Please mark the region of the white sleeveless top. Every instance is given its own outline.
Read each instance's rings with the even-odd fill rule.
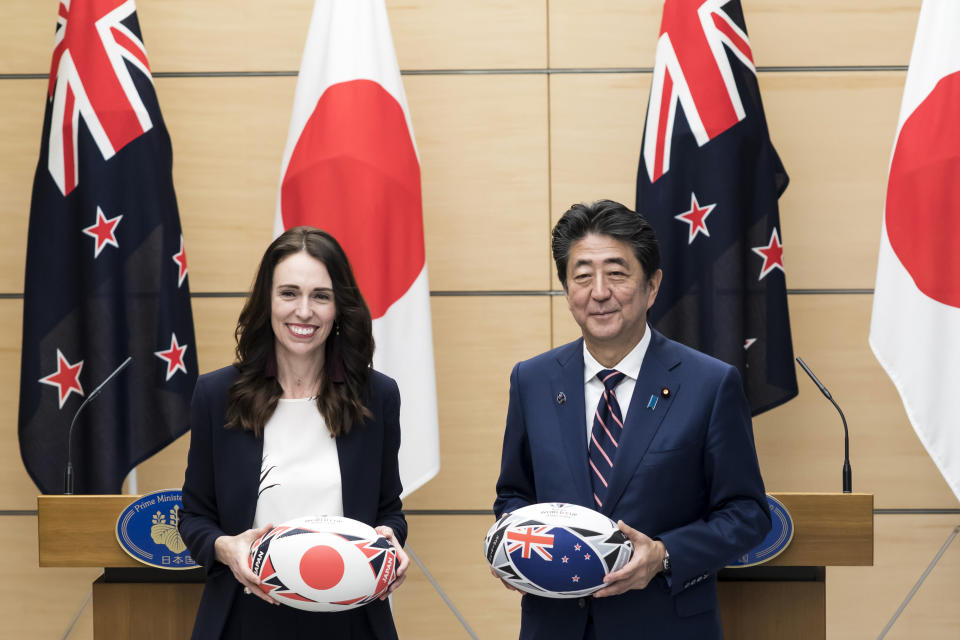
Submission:
[[[330,434],[313,398],[303,399],[280,399],[274,412],[265,426],[263,453],[260,475],[259,493],[253,527],[258,528],[270,523],[278,525],[291,519],[314,515],[343,516],[342,486],[336,441]]]

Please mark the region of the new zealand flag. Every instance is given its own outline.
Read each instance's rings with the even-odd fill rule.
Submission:
[[[601,584],[606,573],[604,559],[579,536],[562,527],[535,526],[519,527],[507,532],[507,553],[522,576],[541,589],[554,592],[571,592]]]
[[[650,312],[650,320],[663,334],[738,367],[754,415],[785,402],[798,394],[787,304],[782,242],[777,201],[789,180],[769,137],[741,6],[737,0],[665,0],[637,179],[637,208],[657,230],[662,254],[664,278],[657,300]]]
[[[33,187],[26,263],[19,424],[20,451],[27,471],[43,493],[63,492],[70,420],[87,396],[131,355],[131,364],[82,412],[74,428],[71,446],[76,493],[118,493],[129,470],[186,431],[197,366],[185,253],[172,179],[172,147],[161,116],[133,0],[62,0],[59,10],[39,161]]]

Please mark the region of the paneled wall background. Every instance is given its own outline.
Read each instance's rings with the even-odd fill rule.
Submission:
[[[551,268],[547,242],[551,224],[572,202],[609,197],[633,205],[634,181],[660,15],[659,0],[388,0],[388,8],[421,158],[441,425],[442,471],[409,499],[410,546],[480,638],[516,638],[520,602],[488,576],[479,547],[490,523],[511,364],[577,336]],[[772,137],[792,179],[780,205],[794,346],[842,404],[850,423],[855,489],[877,496],[875,567],[828,570],[828,638],[874,638],[960,518],[960,506],[918,441],[891,383],[870,353],[867,338],[887,167],[920,0],[743,0]],[[174,145],[174,172],[188,254],[201,371],[211,370],[231,361],[233,326],[258,257],[270,239],[279,170],[311,0],[139,0],[139,16],[162,108]],[[0,636],[14,638],[91,638],[92,626],[87,600],[94,571],[38,569],[36,550],[35,490],[20,462],[16,431],[25,236],[57,7],[56,0],[4,0],[0,36],[0,212],[5,239],[0,248],[0,548],[6,549],[7,575],[0,585]],[[757,418],[754,425],[764,478],[770,491],[835,491],[840,489],[841,425],[833,409],[801,373],[799,398]],[[889,638],[957,638],[960,633],[960,543],[955,543],[906,611]],[[394,601],[401,637],[426,640],[469,637],[420,569],[415,568]],[[141,491],[181,485],[188,441],[186,436],[140,467]]]

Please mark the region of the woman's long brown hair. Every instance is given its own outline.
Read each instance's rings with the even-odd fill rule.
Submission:
[[[240,314],[235,332],[237,379],[230,389],[226,414],[227,426],[250,431],[260,437],[283,392],[276,376],[275,338],[271,323],[271,310],[274,269],[281,261],[296,253],[305,252],[325,265],[332,281],[336,314],[334,329],[326,340],[324,365],[321,371],[317,406],[333,436],[348,432],[352,426],[371,414],[364,404],[364,394],[369,377],[374,349],[371,315],[358,287],[346,254],[332,235],[314,227],[300,226],[288,230],[272,242],[262,258],[252,290]]]

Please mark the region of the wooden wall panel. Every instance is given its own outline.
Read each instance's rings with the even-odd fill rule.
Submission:
[[[960,520],[956,515],[912,514],[875,515],[875,563],[873,567],[827,567],[827,619],[828,637],[832,640],[852,640],[864,638],[876,638]],[[960,609],[956,606],[960,585],[960,539],[955,539],[887,636],[890,640],[911,640],[918,637],[927,640],[954,640],[960,627]]]
[[[0,73],[48,73],[51,61],[59,0],[8,0],[4,5],[3,19],[0,23]]]
[[[29,477],[21,460],[18,435],[20,360],[22,325],[22,300],[3,298],[0,302],[0,327],[4,328],[0,342],[0,509],[35,509],[37,489]],[[0,516],[0,528],[4,520]]]
[[[512,75],[409,76],[404,78],[423,174],[423,194],[427,257],[431,290],[516,290],[545,289],[548,285],[547,262],[548,240],[543,231],[549,219],[548,202],[547,84],[544,76]]]
[[[480,639],[516,638],[519,631],[520,609],[520,593],[506,590],[491,574],[481,549],[484,536],[494,521],[493,516],[408,516],[409,531],[408,544]],[[394,595],[394,613],[400,637],[424,640],[440,640],[465,639],[469,636],[418,567],[412,562],[409,578]]]
[[[272,0],[268,5],[256,0],[138,0],[138,16],[153,72],[295,71],[299,68],[313,5],[313,0]],[[411,2],[389,0],[387,4],[399,63],[402,69],[501,68],[541,68],[546,66],[546,0],[480,0],[418,0]],[[47,73],[50,64],[58,1],[11,0],[6,3],[3,23],[0,27],[0,73]]]
[[[547,239],[542,230],[548,221],[546,95],[546,79],[541,76],[410,76],[406,81],[422,164],[427,254],[433,289],[544,289],[547,285]],[[158,78],[157,90],[174,147],[174,177],[189,261],[191,291],[247,291],[259,259],[270,240],[295,79],[283,77],[248,78]],[[0,91],[8,90],[20,116],[4,121],[10,135],[3,141],[11,169],[0,184],[4,218],[25,235],[30,189],[42,122],[42,81],[0,82]],[[11,243],[0,254],[4,291],[22,291],[25,243]]]
[[[897,120],[904,76],[902,72],[803,73],[761,73],[760,83],[773,142],[792,180],[780,203],[788,286],[792,288],[873,288],[888,163]],[[571,203],[607,197],[635,207],[635,184],[649,84],[649,74],[588,74],[551,76],[551,113],[552,221],[557,220]]]
[[[8,238],[0,244],[0,293],[17,293],[23,290],[28,218],[34,172],[38,162],[46,85],[46,80],[0,80],[0,104],[4,105],[4,115],[0,120],[0,225]]]
[[[960,506],[919,441],[907,418],[895,388],[874,357],[867,343],[872,297],[865,295],[791,295],[789,299],[795,353],[803,358],[827,387],[846,415],[849,427],[854,491],[875,494],[875,508],[941,507],[954,508]],[[756,417],[754,428],[762,470],[769,491],[835,491],[841,488],[842,446],[842,424],[835,410],[798,367],[799,396],[778,408]]]
[[[546,82],[542,76],[407,76],[406,85],[422,167],[427,258],[433,289],[543,289],[546,285],[546,241],[541,233],[547,219]],[[259,260],[271,237],[281,162],[293,98],[294,78],[162,79],[157,85],[175,145],[175,178],[191,268],[192,291],[247,291]]]
[[[257,77],[253,78],[164,78],[156,81],[159,99],[174,147],[174,179],[188,259],[191,291],[246,291],[250,286],[259,260],[272,237],[280,170],[296,79],[281,77]]]
[[[919,0],[816,0],[809,2],[788,4],[774,0],[744,0],[742,4],[756,64],[763,66],[884,65],[906,65],[909,58],[920,4]],[[658,0],[601,0],[587,4],[576,0],[552,0],[549,4],[550,66],[556,68],[652,67],[660,25],[662,1]]]
[[[6,638],[61,638],[89,594],[91,582],[101,573],[99,569],[79,568],[40,569],[38,563],[37,518],[33,516],[0,517],[0,546],[8,551],[4,559],[5,578],[0,585],[0,619],[4,620],[0,636]]]
[[[400,69],[499,69],[542,68],[546,66],[547,46],[547,1],[541,0],[386,0]]]
[[[549,300],[543,297],[436,297],[431,300],[433,322],[440,428],[441,466],[439,474],[405,501],[406,509],[491,509],[495,495],[495,484],[498,477],[508,395],[510,371],[515,363],[549,349]]]
[[[313,2],[309,0],[274,0],[269,6],[250,0],[241,1],[219,0],[192,3],[188,0],[139,0],[136,5],[144,42],[153,71],[296,70],[299,66]],[[55,0],[12,0],[7,3],[3,24],[0,28],[0,73],[47,73],[50,65],[59,2]]]
[[[610,198],[634,209],[636,179],[651,75],[632,74],[576,74],[551,76],[550,88],[551,162],[551,224],[555,223],[571,204]]]
[[[809,364],[843,409],[849,424],[854,491],[874,493],[876,508],[960,507],[912,429],[895,388],[872,354],[867,342],[872,295],[790,295],[789,301],[795,353]],[[762,470],[768,491],[840,491],[843,456],[842,426],[839,415],[798,367],[799,396],[789,402],[754,419],[754,431]],[[579,329],[571,317],[563,297],[553,299],[553,342],[557,346],[580,336]]]
[[[901,72],[854,72],[846,73],[761,73],[760,84],[773,141],[792,181],[781,198],[780,205],[787,283],[790,288],[872,288],[874,284],[888,166],[893,144],[905,74]]]

